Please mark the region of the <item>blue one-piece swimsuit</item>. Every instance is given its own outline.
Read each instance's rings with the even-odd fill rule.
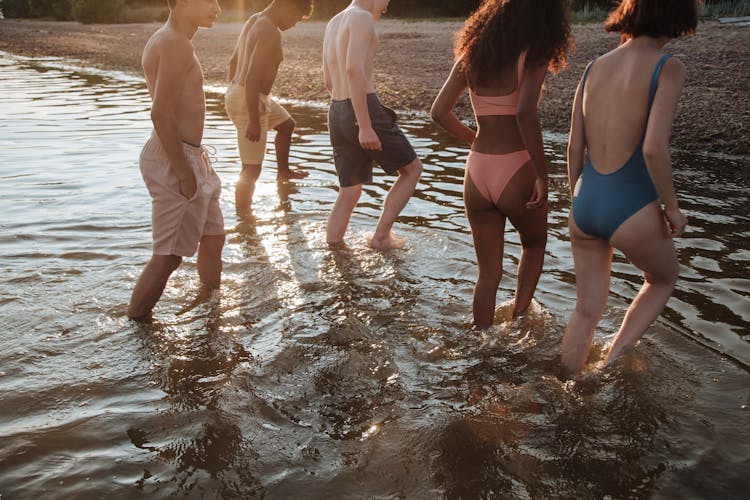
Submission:
[[[622,167],[609,174],[601,174],[593,166],[587,153],[584,167],[577,183],[573,200],[573,215],[576,225],[585,233],[609,241],[619,226],[639,210],[659,198],[647,168],[643,155],[644,135],[634,153]],[[664,64],[670,56],[666,53],[659,61],[652,75],[649,91],[648,110],[649,115],[657,87],[659,75]],[[593,62],[585,70],[582,85],[582,96],[588,74]]]

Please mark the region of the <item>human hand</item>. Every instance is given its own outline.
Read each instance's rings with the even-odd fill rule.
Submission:
[[[372,128],[364,129],[366,128],[360,128],[358,139],[363,149],[368,150],[373,150],[382,151],[382,145],[380,139]]]
[[[246,131],[245,136],[249,141],[254,142],[258,142],[260,139],[260,124],[256,121],[250,120],[247,127]]]
[[[196,192],[197,188],[195,178],[192,174],[188,176],[179,180],[180,190],[181,194],[188,200],[192,199]]]
[[[534,209],[542,207],[546,203],[548,195],[546,179],[540,178],[542,177],[537,177],[534,183],[534,185],[531,198],[529,200],[525,205],[527,209]]]
[[[687,224],[687,217],[681,212],[679,208],[675,207],[676,208],[667,208],[663,209],[663,213],[665,220],[666,237],[671,238],[678,237],[683,235]]]

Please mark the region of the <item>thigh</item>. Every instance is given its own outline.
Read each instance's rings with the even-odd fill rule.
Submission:
[[[637,267],[652,278],[668,281],[676,277],[679,267],[673,240],[667,236],[665,222],[658,202],[653,202],[634,214],[618,227],[610,240],[611,245],[622,251],[628,259]]]
[[[606,302],[609,292],[612,254],[612,248],[606,240],[586,235],[576,224],[574,219],[570,215],[569,220],[570,236],[572,248],[577,293],[579,302],[592,305],[596,310],[600,310]]]
[[[285,122],[291,120],[291,116],[285,108],[273,98],[269,96],[267,110],[267,129],[274,129]]]
[[[467,216],[470,226],[478,262],[481,269],[487,266],[498,266],[502,258],[504,242],[504,234],[506,218],[496,207],[483,196],[472,182],[471,178],[467,173],[464,183],[464,198]]]

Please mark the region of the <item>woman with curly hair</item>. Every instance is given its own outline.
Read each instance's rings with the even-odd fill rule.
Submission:
[[[606,305],[609,291],[612,249],[617,248],[643,273],[645,282],[628,309],[603,363],[609,365],[627,348],[634,345],[663,310],[673,290],[678,273],[678,263],[672,238],[682,235],[687,221],[678,206],[672,175],[669,140],[678,100],[685,78],[685,66],[663,50],[672,38],[694,33],[697,23],[698,4],[696,0],[623,0],[605,22],[606,30],[624,34],[628,41],[589,64],[581,80],[574,100],[568,150],[568,170],[573,202],[569,222],[576,276],[577,304],[565,331],[562,346],[562,365],[569,375],[580,371],[587,360],[595,329]]]
[[[557,71],[565,65],[570,36],[566,0],[485,0],[466,22],[459,35],[455,55],[455,64],[431,108],[432,118],[455,136],[466,141],[471,147],[467,162],[464,184],[464,200],[474,242],[479,271],[473,298],[474,326],[487,329],[493,323],[497,291],[501,278],[506,218],[520,232],[522,246],[513,311],[514,317],[523,313],[530,305],[542,268],[547,236],[547,169],[537,108],[547,70]],[[476,132],[458,119],[453,110],[458,99],[467,89],[476,115]]]

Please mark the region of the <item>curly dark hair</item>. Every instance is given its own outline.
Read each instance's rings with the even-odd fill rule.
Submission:
[[[456,59],[463,57],[461,69],[479,84],[487,83],[503,68],[515,63],[522,52],[527,51],[526,61],[541,63],[549,61],[551,70],[555,73],[567,65],[567,52],[572,43],[568,18],[569,0],[484,0],[477,10],[470,16],[457,38],[455,53]]]
[[[619,6],[610,14],[605,22],[605,30],[612,32],[619,32],[633,37],[644,36],[677,38],[681,36],[694,34],[697,26],[700,0],[622,0]]]

